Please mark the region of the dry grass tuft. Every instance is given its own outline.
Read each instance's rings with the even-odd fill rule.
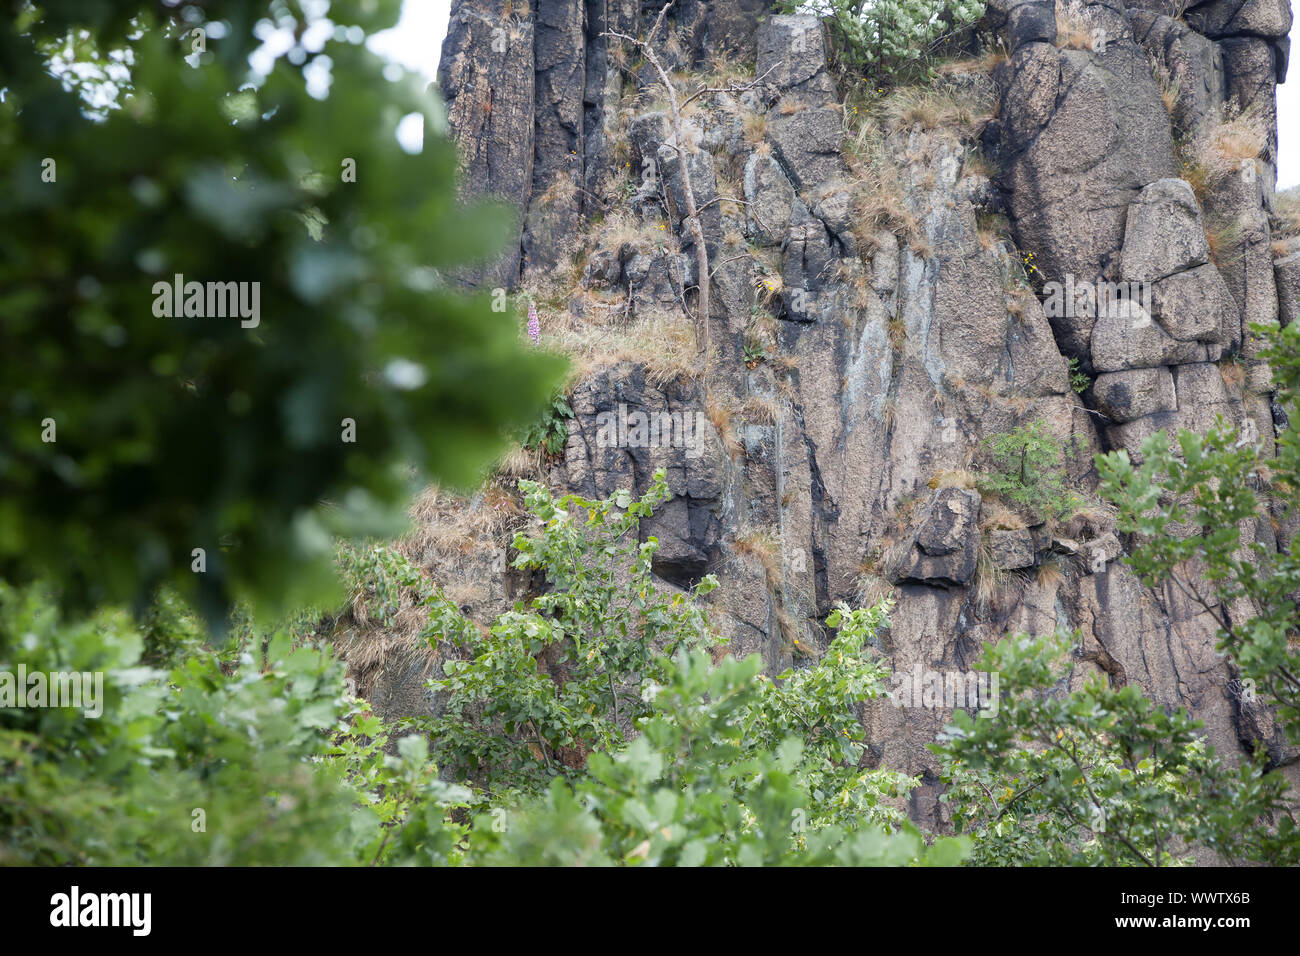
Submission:
[[[988,118],[969,97],[950,87],[902,87],[892,92],[879,104],[878,111],[889,130],[899,131],[918,126],[928,130],[947,130],[962,136],[974,135]]]
[[[1300,235],[1300,186],[1276,193],[1275,206],[1274,227],[1270,231],[1276,240],[1285,240]],[[1274,255],[1288,255],[1291,251],[1285,247],[1280,250],[1275,246]]]
[[[1205,235],[1210,248],[1211,260],[1221,269],[1227,268],[1240,258],[1243,253],[1241,246],[1243,231],[1240,225],[1234,222],[1216,222],[1207,220],[1205,226]]]
[[[991,541],[988,535],[982,535],[977,554],[976,565],[972,583],[972,596],[977,607],[987,610],[996,598],[998,591],[1007,579],[1008,573],[996,567],[993,558]]]
[[[566,310],[562,312],[538,309],[543,343],[572,357],[571,381],[582,380],[601,369],[627,360],[645,367],[648,382],[658,388],[674,380],[694,381],[701,375],[703,363],[697,350],[694,324],[678,313],[655,313],[627,321],[617,309],[606,310],[603,315],[596,311],[580,318]]]
[[[756,561],[764,570],[766,583],[769,591],[775,591],[781,583],[780,550],[780,539],[772,530],[763,528],[748,530],[736,536],[733,545],[734,552],[743,558]]]
[[[1056,0],[1055,11],[1057,34],[1056,47],[1091,51],[1093,41],[1092,30],[1084,16],[1082,3],[1076,0],[1066,3]]]
[[[1027,526],[1025,520],[1018,514],[1000,502],[992,498],[985,498],[981,505],[980,522],[981,531],[1002,530],[1024,530]]]
[[[874,122],[867,120],[847,139],[844,152],[852,177],[849,187],[856,233],[863,242],[867,254],[873,253],[874,236],[883,230],[902,238],[917,234],[919,227],[916,218],[908,208],[898,167],[886,146],[884,134]]]
[[[1060,586],[1066,580],[1060,556],[1053,553],[1044,558],[1035,571],[1035,581],[1037,586],[1045,590],[1052,590]]]
[[[733,461],[743,455],[743,447],[735,436],[732,426],[732,421],[735,413],[731,405],[719,398],[718,393],[710,393],[707,398],[705,409],[706,416],[715,429],[728,455]]]
[[[1250,166],[1252,174],[1258,175],[1258,158],[1267,146],[1267,134],[1258,110],[1248,110],[1236,116],[1217,122],[1184,151],[1181,175],[1192,187],[1197,199],[1204,205],[1210,194],[1230,176],[1243,175]]]
[[[1244,384],[1246,380],[1246,366],[1235,358],[1230,358],[1219,363],[1218,368],[1220,375],[1226,387],[1233,390],[1239,390]]]
[[[751,145],[756,147],[765,141],[768,130],[768,119],[766,114],[746,111],[742,120],[742,128],[745,141]]]
[[[747,423],[754,424],[775,425],[781,416],[782,406],[780,401],[776,396],[758,395],[751,395],[745,399],[742,408],[742,415]]]
[[[940,75],[955,75],[971,73],[980,73],[991,74],[994,70],[1008,59],[1005,48],[1000,41],[996,45],[992,46],[981,56],[963,58],[945,62],[939,66],[938,71]]]
[[[927,486],[931,489],[958,488],[972,490],[977,486],[978,475],[964,469],[941,469],[927,482]]]

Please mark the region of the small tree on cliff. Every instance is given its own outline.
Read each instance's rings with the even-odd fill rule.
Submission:
[[[825,0],[782,0],[777,4],[781,12],[811,14],[824,18],[830,27],[833,45],[842,68],[854,75],[871,77],[873,81],[895,85],[929,75],[931,59],[944,42],[978,22],[986,9],[982,0]]]

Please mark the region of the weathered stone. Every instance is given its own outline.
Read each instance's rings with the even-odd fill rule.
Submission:
[[[1015,50],[1029,43],[1041,42],[1051,44],[1057,41],[1057,27],[1054,9],[1052,3],[1030,0],[1011,5],[1007,13],[1007,28],[1011,49]]]
[[[622,270],[622,264],[617,250],[603,249],[597,249],[589,258],[583,273],[583,284],[585,288],[607,288],[617,283],[621,276]]]
[[[828,229],[839,239],[846,251],[852,253],[857,251],[858,241],[854,231],[853,197],[848,189],[835,187],[825,190],[812,209],[812,214],[823,221]]]
[[[1172,411],[1154,413],[1107,429],[1107,435],[1112,447],[1125,449],[1133,461],[1140,462],[1142,441],[1159,431],[1167,430],[1174,434],[1183,429],[1205,435],[1215,424],[1217,416],[1221,415],[1229,422],[1239,421],[1244,417],[1241,405],[1230,397],[1218,367],[1209,363],[1190,363],[1171,368],[1175,386],[1176,408]]]
[[[1123,548],[1120,541],[1114,533],[1107,533],[1097,538],[1084,542],[1080,548],[1080,555],[1084,560],[1085,572],[1095,574],[1105,572],[1109,563],[1115,560],[1123,554]]]
[[[1254,35],[1264,37],[1283,37],[1288,34],[1293,20],[1288,0],[1212,0],[1189,9],[1186,14],[1187,23],[1194,29],[1207,36],[1215,38],[1238,35]]]
[[[1009,80],[1001,105],[1002,185],[1018,248],[1034,251],[1037,268],[1046,279],[1063,282],[1068,275],[1076,281],[1118,280],[1119,249],[1125,234],[1126,209],[1145,186],[1175,174],[1171,128],[1144,50],[1122,36],[1107,43],[1105,55],[1031,42],[1012,53]],[[1094,317],[1086,315],[1052,318],[1057,338],[1067,355],[1086,359]]]
[[[1229,668],[1215,652],[1215,623],[1174,589],[1146,589],[1120,561],[1113,523],[1093,508],[1053,529],[981,533],[940,501],[978,502],[966,489],[924,490],[937,473],[967,470],[989,436],[1041,418],[1063,450],[1068,484],[1080,496],[1095,494],[1094,453],[1111,446],[1139,458],[1141,441],[1161,428],[1205,430],[1219,413],[1266,438],[1286,417],[1265,394],[1267,366],[1245,353],[1246,386],[1210,363],[1240,342],[1242,322],[1290,314],[1292,249],[1274,259],[1269,238],[1274,131],[1248,173],[1209,184],[1202,218],[1175,183],[1174,138],[1199,151],[1211,124],[1248,108],[1271,128],[1275,77],[1286,65],[1280,37],[1233,29],[1211,40],[1175,20],[1177,0],[1097,0],[1081,5],[1085,29],[1106,29],[1105,49],[1058,49],[1051,3],[990,0],[987,27],[1010,34],[1011,59],[996,69],[940,80],[939,91],[998,117],[979,131],[882,124],[884,155],[895,166],[909,223],[905,238],[854,219],[860,192],[841,159],[843,120],[827,90],[822,27],[800,41],[783,22],[761,21],[758,0],[678,0],[653,41],[671,70],[691,71],[734,40],[772,74],[746,93],[703,96],[689,112],[679,171],[663,114],[636,115],[660,90],[629,45],[595,35],[607,28],[642,37],[659,5],[588,0],[582,38],[573,34],[573,5],[557,0],[514,15],[508,60],[493,60],[488,26],[448,37],[457,77],[492,73],[479,101],[462,90],[451,106],[458,123],[491,127],[524,83],[526,120],[486,152],[467,137],[466,182],[508,181],[536,159],[543,130],[580,142],[582,199],[610,214],[597,232],[564,237],[594,250],[583,282],[604,294],[573,294],[568,308],[586,345],[564,460],[541,462],[542,479],[559,491],[644,490],[655,466],[667,467],[674,496],[642,529],[662,539],[654,570],[662,587],[688,585],[705,570],[719,574],[709,616],[738,652],[759,651],[771,673],[790,665],[793,638],[816,654],[827,638],[817,626],[837,601],[869,600],[894,581],[899,603],[884,641],[895,668],[968,668],[981,647],[1009,632],[1045,633],[1063,624],[1082,634],[1069,688],[1094,675],[1138,687],[1163,708],[1188,707],[1224,753],[1260,736],[1279,762],[1290,758],[1268,717],[1232,697]],[[645,318],[690,324],[698,303],[697,265],[683,211],[684,171],[702,201],[733,193],[716,179],[734,180],[775,236],[757,236],[750,207],[713,202],[703,224],[710,253],[713,366],[706,451],[696,458],[671,447],[602,447],[593,431],[600,411],[702,412],[702,392],[677,341],[645,342]],[[948,715],[885,706],[863,715],[879,765],[926,776],[910,807],[917,820],[946,826],[930,743]],[[1156,280],[1149,314],[1054,314],[1051,327],[1039,302],[1008,285],[1021,250],[1035,253],[1036,281],[1123,282],[1126,260]],[[981,603],[969,589],[981,544],[1004,570],[1027,567],[1025,553],[1065,573],[1031,574]],[[565,153],[555,146],[542,184],[528,167],[511,202],[526,213],[539,187],[566,191]],[[739,556],[727,545],[742,528],[767,528],[780,548],[769,563]],[[778,324],[754,319],[774,259],[786,284]],[[1151,236],[1129,228],[1130,209],[1165,187],[1182,193],[1166,210],[1132,209],[1152,220]],[[990,247],[975,214],[1006,210],[1015,245]],[[1070,391],[1062,351],[1099,376],[1082,397]],[[452,11],[500,22],[505,0],[462,0]],[[1288,548],[1296,529],[1264,523],[1251,540]],[[1216,237],[1214,267],[1193,246],[1203,221]],[[572,111],[571,65],[583,60],[582,113]],[[553,32],[536,42],[559,13],[573,49],[556,50]],[[991,182],[969,162],[975,145],[998,172]],[[529,250],[566,211],[529,226]],[[766,357],[742,362],[742,348],[759,340]],[[746,238],[769,246],[761,257],[745,255]],[[1003,102],[986,110],[983,97],[996,84]],[[420,689],[396,668],[391,682]],[[647,85],[623,87],[632,68]],[[571,276],[552,274],[562,296]]]
[[[1300,315],[1300,249],[1274,261],[1274,271],[1279,309],[1280,322],[1284,326],[1288,325]]]
[[[507,0],[461,0],[452,11],[438,71],[438,88],[447,105],[448,125],[460,153],[460,188],[463,197],[493,196],[525,208],[531,195],[534,157],[534,42],[532,21],[510,21],[503,18]],[[465,283],[515,288],[520,275],[520,235],[517,231],[497,260],[485,266],[461,269],[457,274]],[[505,49],[498,52],[494,24],[505,23]]]
[[[1127,369],[1144,368],[1206,361],[1205,345],[1195,342],[1184,342],[1174,339],[1153,319],[1135,303],[1121,302],[1119,308],[1104,311],[1098,318],[1091,337],[1091,354],[1093,367],[1100,372],[1112,372]]]
[[[1144,10],[1128,11],[1128,19],[1136,39],[1168,75],[1167,87],[1174,100],[1171,115],[1176,133],[1183,138],[1191,139],[1200,134],[1206,125],[1221,113],[1225,97],[1224,71],[1222,55],[1217,45],[1175,18],[1179,11],[1166,15]]]
[[[782,300],[785,307],[783,317],[800,322],[812,322],[817,320],[816,298],[826,285],[830,270],[835,260],[829,236],[823,223],[807,211],[802,202],[796,201],[792,220],[784,245],[782,276],[783,285]]]
[[[686,255],[669,253],[662,250],[656,250],[650,253],[635,253],[624,266],[624,277],[628,287],[634,313],[674,311],[681,299],[682,291],[691,280],[691,259]]]
[[[957,488],[947,488],[934,492],[916,533],[912,562],[902,573],[902,579],[954,586],[964,584],[970,580],[976,565],[979,532],[977,526],[980,498],[978,492]]]
[[[1145,187],[1128,209],[1121,262],[1121,278],[1128,281],[1154,282],[1167,276],[1207,263],[1210,257],[1210,250],[1199,205],[1189,184],[1181,179],[1168,178],[1156,181]]]
[[[1033,539],[1028,529],[1005,530],[997,529],[989,532],[989,544],[992,562],[995,568],[1002,570],[1013,570],[1031,566],[1034,562],[1034,546]]]
[[[1100,411],[1114,422],[1123,423],[1157,412],[1175,410],[1176,404],[1173,377],[1167,368],[1156,367],[1106,373],[1098,376],[1093,385],[1093,393]]]
[[[835,93],[834,83],[827,71],[826,31],[819,18],[812,16],[775,15],[766,17],[758,27],[756,76],[786,92],[794,92],[820,102],[828,101]]]
[[[1078,553],[1080,547],[1078,542],[1072,539],[1061,536],[1053,535],[1051,539],[1051,548],[1054,552],[1070,556]]]
[[[781,114],[779,105],[771,121],[771,134],[775,153],[798,189],[811,189],[830,179],[843,174],[846,170],[841,150],[843,139],[843,119],[837,106],[818,107],[795,104],[795,113]]]
[[[581,186],[584,181],[584,98],[586,70],[585,0],[535,0],[533,55],[535,78],[533,181],[530,201],[524,225],[523,244],[525,269],[548,270],[556,265],[568,244],[567,240],[577,231],[583,208]]]
[[[750,212],[753,222],[754,233],[757,243],[765,246],[779,245],[785,237],[791,221],[791,207],[795,200],[794,188],[778,162],[771,155],[763,155],[756,152],[748,160],[745,167],[743,185],[746,202],[751,204]]]
[[[1230,327],[1236,316],[1236,306],[1216,266],[1209,263],[1171,275],[1156,282],[1152,287],[1154,314],[1164,329],[1175,339],[1186,341],[1192,340],[1219,341],[1224,329]]]

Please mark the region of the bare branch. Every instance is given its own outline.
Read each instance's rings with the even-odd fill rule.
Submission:
[[[774,65],[762,74],[742,86],[731,85],[716,88],[704,86],[682,101],[681,107],[684,107],[701,96],[709,94],[724,93],[739,94],[750,90],[757,86],[778,66]]]

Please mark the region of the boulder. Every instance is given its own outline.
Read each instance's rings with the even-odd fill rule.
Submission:
[[[1035,552],[1033,539],[1029,529],[1002,530],[998,529],[989,532],[989,545],[992,563],[999,570],[1013,570],[1033,566]]]
[[[826,30],[818,17],[797,15],[767,16],[759,25],[757,33],[757,55],[755,76],[785,92],[793,92],[820,102],[828,102],[835,94],[835,85],[827,70]]]
[[[1274,261],[1274,272],[1279,310],[1279,319],[1283,326],[1289,325],[1300,313],[1300,249]]]
[[[963,585],[969,581],[975,570],[979,536],[977,521],[981,499],[977,492],[960,488],[943,488],[933,494],[917,529],[910,563],[903,571],[900,579],[951,586]]]
[[[743,180],[744,199],[749,203],[755,238],[759,246],[781,245],[790,225],[792,206],[795,201],[795,192],[793,186],[775,158],[755,152],[746,163]]]
[[[1166,178],[1152,183],[1142,190],[1127,212],[1121,263],[1121,277],[1127,281],[1152,282],[1209,262],[1210,251],[1200,207],[1190,185],[1182,179]]]
[[[1091,574],[1102,573],[1106,571],[1108,563],[1114,561],[1123,554],[1123,548],[1120,541],[1114,533],[1107,533],[1096,538],[1085,542],[1080,546],[1080,553],[1084,560],[1084,568],[1086,572]]]
[[[1135,303],[1125,302],[1120,309],[1103,311],[1097,320],[1091,336],[1091,356],[1094,369],[1100,372],[1112,372],[1127,369],[1144,368],[1206,361],[1206,346],[1200,343],[1179,341],[1171,336]]]
[[[1216,266],[1210,262],[1166,277],[1152,285],[1153,312],[1166,332],[1179,341],[1201,340],[1218,342],[1226,327],[1230,327],[1236,316],[1236,306]]]
[[[1264,37],[1285,37],[1289,32],[1293,20],[1288,0],[1213,0],[1188,10],[1185,16],[1188,24],[1194,29],[1208,37],[1217,38],[1240,35],[1252,35]]]
[[[1168,368],[1154,367],[1106,373],[1098,376],[1093,385],[1093,393],[1100,411],[1115,423],[1124,423],[1160,411],[1172,411],[1177,407],[1173,377]]]
[[[794,102],[792,113],[781,113],[781,107],[773,114],[770,125],[772,142],[778,158],[798,189],[814,189],[830,179],[845,174],[847,170],[841,151],[844,137],[842,114],[837,106],[809,106]]]

